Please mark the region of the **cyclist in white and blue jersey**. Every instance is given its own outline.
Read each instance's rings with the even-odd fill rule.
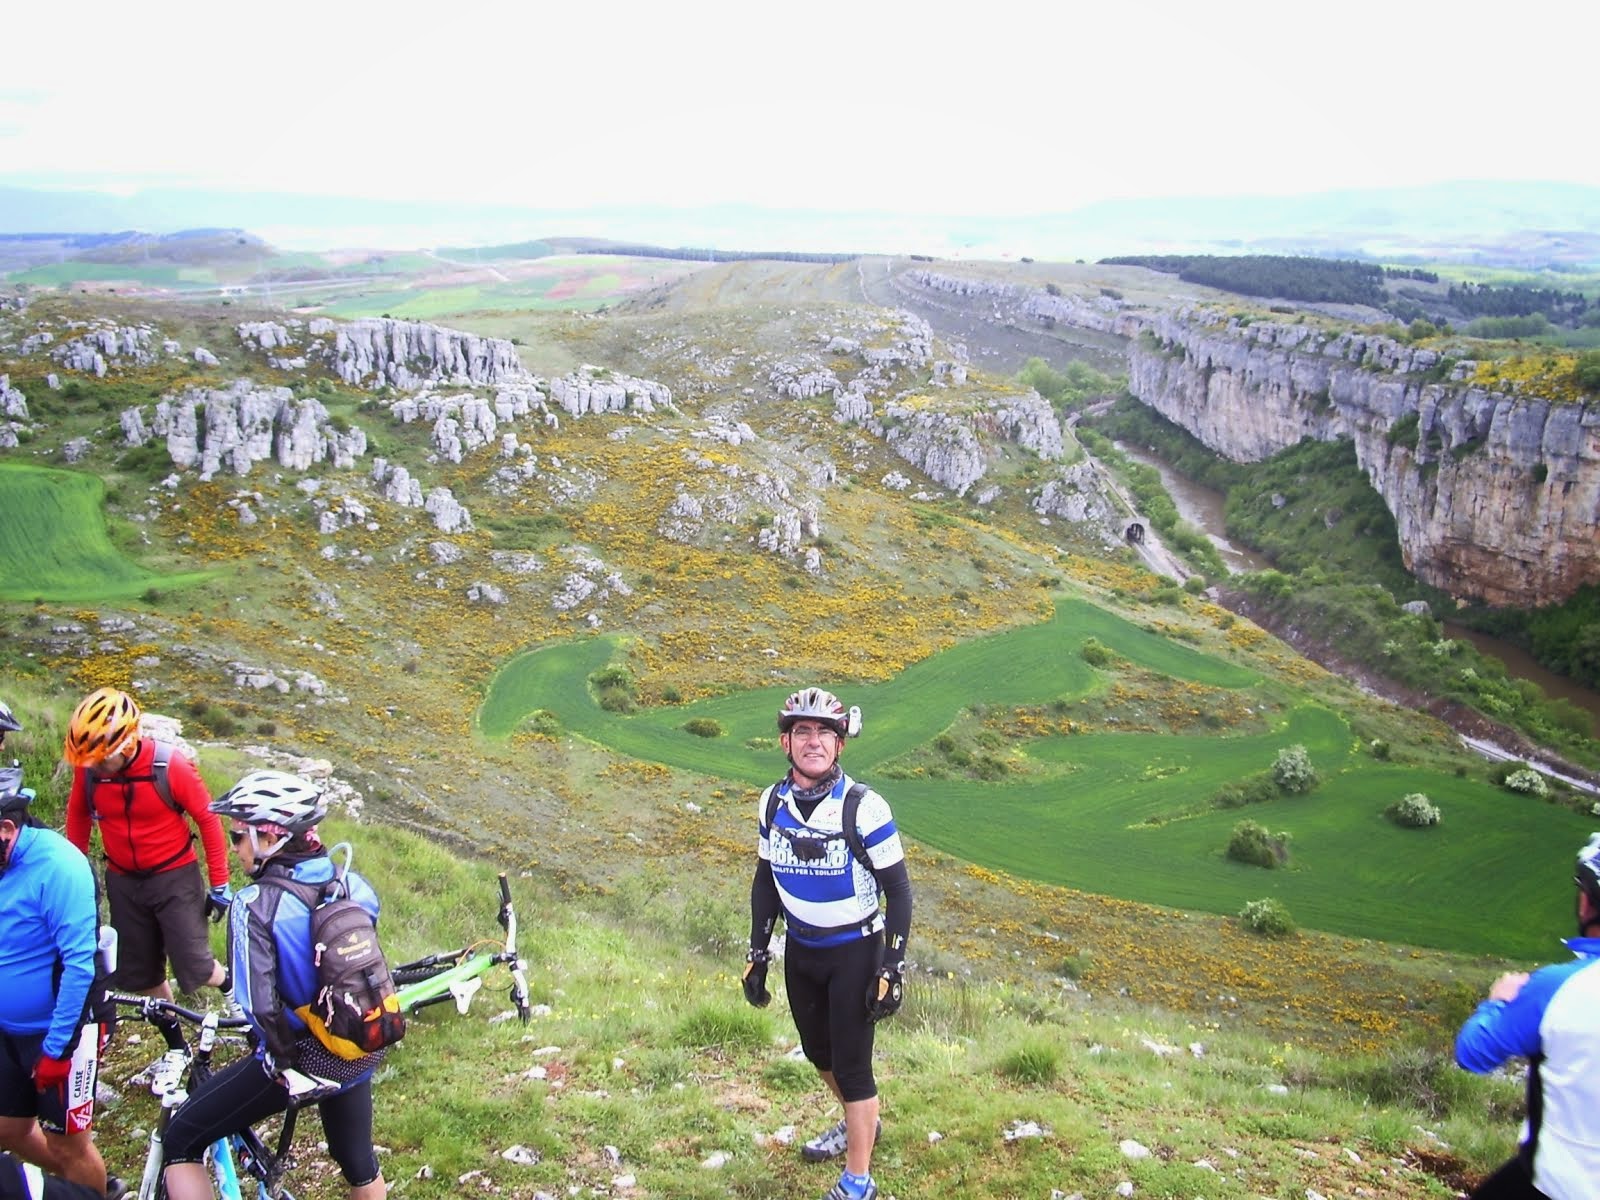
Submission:
[[[1470,1193],[1475,1200],[1592,1200],[1600,1183],[1600,836],[1598,832],[1578,854],[1575,868],[1577,937],[1566,941],[1576,958],[1527,973],[1502,974],[1456,1037],[1457,1064],[1475,1073],[1487,1073],[1512,1058],[1528,1059],[1527,1114],[1517,1155]]]
[[[881,1127],[872,1060],[875,1022],[898,1011],[903,995],[904,960],[912,913],[912,892],[898,833],[887,801],[845,774],[839,762],[844,740],[860,730],[860,710],[849,710],[831,693],[811,686],[789,696],[777,717],[781,743],[791,767],[785,777],[762,794],[758,815],[758,860],[751,892],[752,933],[742,984],[747,1001],[761,1007],[771,1002],[766,983],[773,930],[780,915],[787,928],[784,975],[790,1008],[805,1054],[844,1109],[844,1119],[803,1146],[802,1155],[815,1162],[845,1156],[844,1172],[823,1200],[874,1200],[879,1191],[870,1171],[872,1152]],[[854,828],[846,833],[843,816],[855,808]]]

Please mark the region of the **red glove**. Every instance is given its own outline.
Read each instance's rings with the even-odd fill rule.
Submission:
[[[37,1090],[42,1092],[62,1088],[72,1071],[71,1059],[60,1059],[41,1054],[34,1071],[34,1080]]]

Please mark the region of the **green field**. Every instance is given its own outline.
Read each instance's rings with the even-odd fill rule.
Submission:
[[[164,589],[210,578],[209,572],[170,576],[156,575],[125,558],[110,542],[103,515],[104,483],[93,475],[10,463],[0,463],[0,508],[7,516],[0,524],[0,599],[91,602],[136,595],[157,584]]]
[[[1091,635],[1131,662],[1172,678],[1237,690],[1258,682],[1251,672],[1156,636],[1086,602],[1069,600],[1045,623],[963,644],[915,665],[891,681],[842,690],[865,714],[863,736],[847,747],[847,767],[885,791],[909,835],[963,859],[1026,878],[1152,904],[1229,914],[1262,895],[1279,898],[1303,925],[1357,937],[1514,957],[1547,957],[1556,931],[1569,924],[1569,897],[1556,886],[1592,822],[1565,808],[1510,795],[1477,778],[1388,763],[1355,753],[1355,738],[1342,717],[1307,697],[1287,710],[1266,734],[1103,733],[1043,736],[1021,744],[1022,765],[1000,780],[886,776],[899,758],[921,749],[970,707],[1042,705],[1092,694],[1102,680],[1078,652]],[[535,708],[553,712],[564,729],[631,756],[758,787],[777,777],[783,764],[774,739],[774,716],[788,688],[767,689],[623,716],[599,708],[586,680],[616,656],[617,639],[599,638],[539,650],[511,661],[492,679],[478,719],[485,735],[504,738]],[[1269,768],[1280,748],[1304,744],[1323,782],[1313,793],[1227,811],[1208,806],[1219,786]],[[1233,863],[1222,854],[1235,822],[1247,818],[1292,836],[1290,867],[1271,871]],[[1385,806],[1412,791],[1426,792],[1446,813],[1442,826],[1425,832],[1399,828],[1382,816]],[[709,740],[683,730],[693,717],[716,720],[725,733]],[[1481,901],[1466,904],[1460,884],[1469,881]]]

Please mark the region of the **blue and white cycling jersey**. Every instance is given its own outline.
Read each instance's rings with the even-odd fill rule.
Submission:
[[[776,832],[765,825],[770,788],[763,791],[758,806],[758,856],[769,862],[786,917],[789,935],[802,944],[815,947],[836,945],[870,936],[884,927],[876,879],[852,854],[842,834],[843,799],[854,781],[842,773],[829,795],[820,800],[807,822],[793,805],[788,779],[777,785],[781,801],[774,817]],[[887,801],[869,788],[859,802],[856,824],[872,864],[879,871],[903,859],[903,848]],[[805,860],[793,850],[796,842],[815,841],[823,853]]]
[[[1533,1186],[1553,1200],[1592,1200],[1600,1173],[1600,938],[1573,938],[1565,943],[1578,956],[1569,962],[1543,967],[1533,973],[1512,1002],[1485,1000],[1463,1026],[1456,1040],[1457,1064],[1475,1073],[1487,1073],[1513,1057],[1529,1058],[1528,1115],[1520,1140],[1524,1158],[1530,1164]]]

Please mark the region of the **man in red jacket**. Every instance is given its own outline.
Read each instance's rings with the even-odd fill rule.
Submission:
[[[208,912],[220,919],[230,904],[226,845],[219,820],[209,808],[211,798],[195,767],[183,754],[172,753],[166,772],[171,804],[156,783],[156,743],[139,735],[140,708],[130,696],[114,688],[103,688],[86,697],[74,711],[65,742],[65,758],[75,769],[66,811],[66,837],[78,850],[88,853],[91,829],[97,825],[107,866],[106,883],[110,922],[118,934],[118,963],[113,986],[171,1000],[166,965],[169,958],[181,991],[216,985],[231,997],[226,970],[211,953],[206,922]],[[192,842],[191,820],[202,838],[210,886],[208,892]],[[92,802],[86,784],[93,773]]]

